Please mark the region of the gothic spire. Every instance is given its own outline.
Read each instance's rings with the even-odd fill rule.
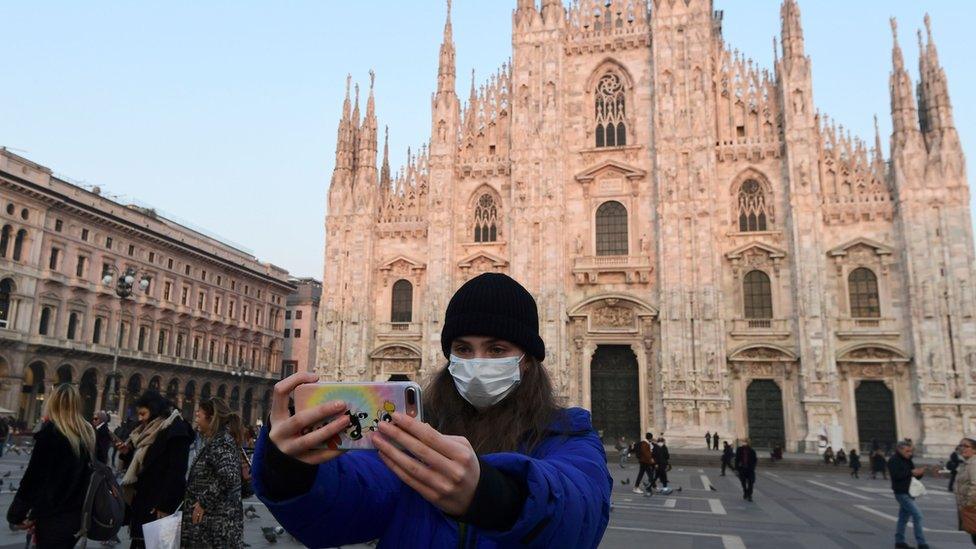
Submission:
[[[783,55],[788,67],[796,61],[805,57],[804,50],[804,40],[799,7],[796,0],[784,0],[781,6],[781,18]]]
[[[338,125],[336,145],[336,162],[335,166],[336,170],[351,170],[353,166],[354,147],[353,146],[353,128],[355,127],[351,120],[351,106],[350,95],[351,75],[347,75],[346,84],[346,89],[341,118]]]
[[[447,16],[443,33],[443,39],[440,49],[438,76],[438,94],[455,92],[455,50],[453,40],[451,18],[451,0],[447,0]]]
[[[377,124],[375,114],[375,103],[374,94],[375,74],[373,70],[370,70],[370,84],[365,116],[363,118],[359,130],[358,141],[357,168],[364,167],[376,170],[377,134]]]
[[[897,21],[891,17],[890,22],[892,30],[893,40],[892,59],[893,67],[890,79],[891,108],[893,129],[892,138],[892,155],[899,148],[903,147],[907,144],[909,139],[913,141],[919,136],[919,130],[916,106],[912,90],[912,81],[905,68],[903,55],[897,38]]]
[[[389,152],[389,131],[388,126],[385,126],[384,145],[382,162],[380,176],[380,183],[381,189],[385,191],[390,188],[390,175]]]
[[[922,131],[926,136],[926,140],[931,143],[932,132],[940,132],[954,127],[951,102],[949,98],[947,80],[944,70],[940,63],[937,50],[933,39],[930,18],[927,13],[924,18],[928,43],[923,44],[921,30],[918,34],[920,55],[919,60],[920,79],[917,90],[919,105],[919,115]]]

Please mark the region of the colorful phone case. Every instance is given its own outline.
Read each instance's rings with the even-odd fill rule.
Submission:
[[[394,411],[402,413],[406,410],[406,390],[409,386],[417,392],[417,419],[422,421],[421,390],[418,384],[411,382],[368,382],[364,383],[320,383],[300,385],[295,390],[294,396],[296,412],[333,400],[340,400],[346,403],[348,409],[344,415],[348,415],[352,424],[343,432],[329,440],[326,446],[330,449],[341,450],[375,450],[370,436],[377,428],[380,421],[391,421],[391,415]],[[333,416],[320,423],[308,427],[305,432],[311,432],[342,416]]]

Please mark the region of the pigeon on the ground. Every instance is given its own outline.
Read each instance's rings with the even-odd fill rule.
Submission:
[[[3,474],[3,478],[9,478],[11,475],[11,471],[8,471]]]
[[[254,506],[255,505],[250,505],[244,509],[244,516],[249,519],[254,519],[259,517]]]
[[[625,479],[620,481],[622,485],[629,485],[630,481],[629,477]]]
[[[713,485],[709,485],[709,489],[712,491],[717,491],[717,490]]]
[[[262,527],[261,529],[264,537],[268,542],[273,543],[277,543],[277,535],[273,527]]]

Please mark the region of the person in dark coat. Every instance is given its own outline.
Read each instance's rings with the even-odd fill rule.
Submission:
[[[653,439],[653,434],[649,432],[645,436],[645,440],[641,441],[637,444],[637,449],[636,453],[638,458],[639,470],[634,486],[632,490],[634,493],[643,494],[644,490],[641,486],[641,482],[645,474],[647,474],[649,486],[654,484],[654,460],[651,442]],[[653,487],[649,487],[649,491],[653,491]]]
[[[728,441],[723,441],[723,451],[721,461],[721,476],[726,476],[726,469],[733,467],[734,452],[731,446]]]
[[[182,508],[181,549],[202,549],[215,548],[238,549],[243,547],[242,471],[241,420],[221,398],[215,398],[201,403],[195,415],[196,424],[204,444],[191,464]]]
[[[109,464],[109,451],[113,443],[112,434],[108,426],[108,414],[104,411],[98,411],[93,419],[93,425],[95,430],[96,440],[96,459],[102,463]]]
[[[127,469],[121,483],[128,507],[131,548],[145,548],[142,525],[174,513],[184,497],[189,449],[193,436],[192,429],[170,402],[155,391],[147,391],[135,403],[140,424],[129,435],[127,441],[118,443],[118,448]]]
[[[667,448],[665,439],[663,437],[658,439],[652,451],[655,464],[656,479],[661,481],[662,487],[661,492],[666,494],[670,492],[668,485],[668,477],[667,473],[670,468],[670,456],[669,449]]]
[[[859,478],[859,470],[861,467],[860,456],[856,449],[851,449],[849,456],[849,466],[851,470],[850,474],[852,478]]]
[[[876,474],[881,473],[885,480],[887,480],[887,472],[886,461],[884,455],[880,449],[878,449],[873,451],[870,457],[871,469],[871,478],[876,480]]]
[[[712,441],[712,436],[710,432],[711,431],[707,431],[704,437],[706,442],[706,449],[709,450],[711,449]]]
[[[906,542],[905,531],[909,517],[913,520],[915,540],[919,549],[927,549],[928,545],[925,539],[922,521],[923,517],[920,510],[915,502],[915,498],[910,495],[909,490],[913,478],[920,479],[924,473],[924,468],[914,466],[913,459],[913,444],[908,439],[897,442],[896,451],[888,461],[888,470],[890,474],[892,489],[899,506],[899,512],[896,526],[895,547],[905,549],[911,547]]]
[[[35,443],[25,472],[13,501],[8,510],[7,519],[12,528],[33,530],[33,541],[39,549],[72,548],[77,541],[76,534],[81,526],[82,508],[90,473],[89,464],[95,443],[95,433],[83,414],[80,394],[77,389],[69,384],[60,384],[47,400],[45,416],[49,418],[34,436]]]
[[[719,445],[720,437],[717,431],[713,434],[712,441],[712,448],[713,450],[717,450],[719,449]]]
[[[953,492],[955,481],[958,471],[959,466],[962,461],[959,455],[958,446],[957,449],[952,452],[946,464],[946,469],[951,473],[947,490]]]
[[[749,439],[744,439],[735,454],[735,469],[738,471],[740,482],[743,488],[743,498],[751,502],[755,480],[756,479],[755,472],[757,464],[757,455],[755,451],[749,444]]]

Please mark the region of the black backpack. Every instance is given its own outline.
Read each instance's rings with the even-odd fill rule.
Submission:
[[[85,538],[97,541],[108,541],[115,537],[123,525],[125,510],[125,503],[121,489],[112,470],[109,466],[94,459],[90,459],[90,465],[91,473],[82,510],[82,521],[81,528],[78,534],[79,538]]]

